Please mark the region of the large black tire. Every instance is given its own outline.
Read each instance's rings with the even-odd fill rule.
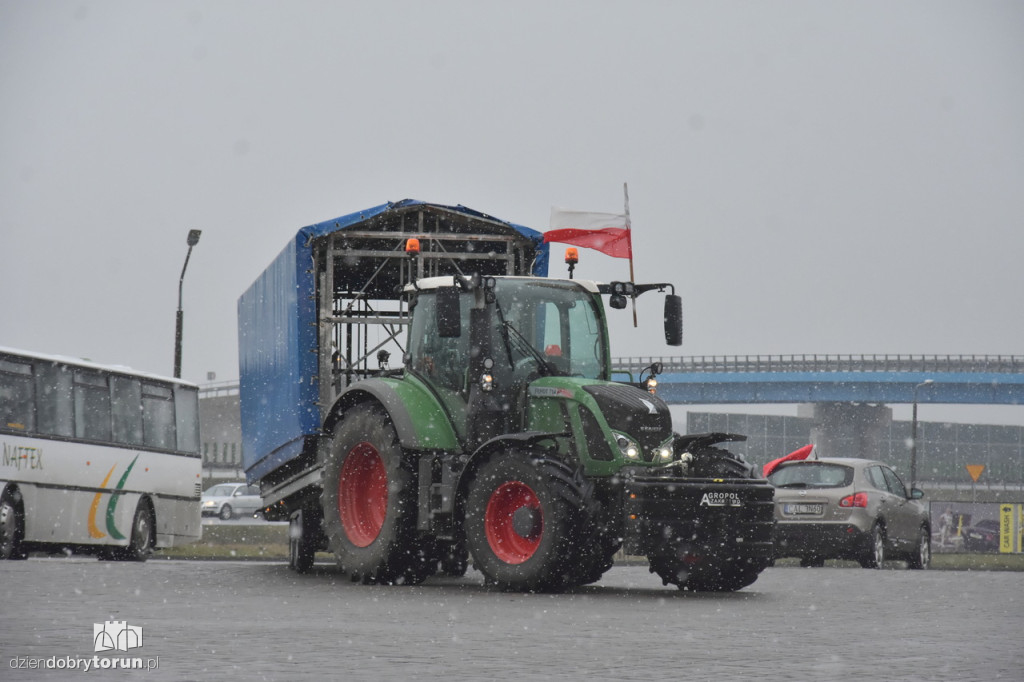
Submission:
[[[24,518],[23,503],[19,490],[12,489],[4,492],[0,499],[0,560],[22,560],[27,558],[28,553],[22,546],[24,535]]]
[[[321,519],[319,512],[306,509],[302,509],[293,513],[289,521],[289,568],[298,573],[307,573],[312,567],[314,562]]]
[[[477,467],[468,483],[464,527],[467,545],[476,568],[484,574],[487,583],[504,590],[529,592],[562,590],[578,585],[591,578],[594,568],[585,564],[581,546],[588,527],[585,484],[581,476],[563,463],[523,449],[492,454]]]
[[[691,449],[692,459],[690,465],[689,475],[698,478],[741,478],[745,479],[758,477],[756,469],[750,464],[728,450],[721,448],[707,446]]]
[[[650,571],[660,577],[664,585],[674,584],[681,590],[687,590],[697,592],[729,592],[739,590],[755,582],[766,565],[761,563],[752,563],[748,561],[708,560],[692,563],[686,558],[668,555],[649,555]]]
[[[141,499],[136,509],[131,528],[129,543],[126,547],[118,548],[111,551],[109,557],[118,561],[124,561],[145,562],[152,553],[155,545],[155,516],[148,500]]]
[[[648,555],[650,571],[660,577],[664,585],[675,584],[680,590],[720,592],[735,591],[754,583],[762,571],[771,563],[770,559],[744,557],[740,551],[732,555],[707,546],[713,538],[705,538],[694,555],[685,546],[677,547],[674,552]],[[695,443],[686,447],[691,456],[687,475],[697,478],[748,479],[759,478],[759,472],[753,465],[726,449]]]
[[[872,529],[869,538],[869,546],[864,551],[860,557],[859,562],[863,568],[874,569],[880,569],[885,559],[885,536],[884,531],[880,525],[876,524]]]
[[[324,466],[324,488],[322,502],[324,528],[338,563],[356,582],[416,585],[435,572],[436,564],[434,550],[429,538],[420,538],[416,532],[417,494],[415,464],[404,458],[395,430],[387,414],[374,404],[361,404],[349,409],[334,431]]]
[[[596,582],[614,565],[614,557],[621,547],[623,542],[621,531],[607,514],[614,507],[609,504],[602,505],[594,496],[588,483],[583,490],[583,498],[586,505],[586,526],[583,543],[580,547],[580,557],[575,584],[584,585]]]
[[[923,570],[929,568],[931,560],[931,533],[928,527],[922,526],[920,530],[917,545],[915,549],[908,557],[907,561],[909,569],[918,570]]]

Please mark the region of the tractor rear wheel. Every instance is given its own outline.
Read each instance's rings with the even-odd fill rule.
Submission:
[[[323,521],[330,545],[340,566],[356,580],[366,583],[403,584],[418,584],[435,571],[434,554],[429,542],[418,538],[416,530],[417,496],[415,466],[404,458],[394,427],[384,410],[372,404],[361,404],[349,409],[334,432],[324,464]]]
[[[581,531],[587,527],[581,478],[564,464],[524,449],[515,449],[509,452],[494,453],[479,465],[469,481],[465,509],[465,536],[475,567],[483,573],[488,583],[510,591],[558,591],[581,584]]]

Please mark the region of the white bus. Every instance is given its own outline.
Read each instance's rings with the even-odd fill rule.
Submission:
[[[0,348],[0,559],[24,559],[32,551],[89,553],[107,559],[144,561],[154,549],[193,542],[201,538],[201,461],[199,449],[198,387],[191,383],[69,358]]]

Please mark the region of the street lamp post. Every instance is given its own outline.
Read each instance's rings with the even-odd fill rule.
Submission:
[[[912,426],[911,449],[910,472],[910,486],[912,490],[916,484],[917,452],[918,412],[918,390],[924,386],[930,385],[935,382],[930,379],[914,386],[913,391]]]
[[[198,242],[202,231],[193,229],[189,231],[187,238],[188,249],[179,281],[179,289],[178,304],[176,316],[175,350],[174,361],[174,378],[180,378],[181,374],[181,366],[183,321],[182,298],[184,276],[188,264],[192,249]]]

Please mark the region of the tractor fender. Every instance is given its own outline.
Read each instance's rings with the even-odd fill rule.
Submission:
[[[467,459],[460,473],[456,488],[457,511],[460,517],[464,514],[463,504],[466,497],[468,483],[480,462],[494,452],[506,449],[510,446],[526,446],[558,437],[565,437],[571,434],[564,432],[527,431],[518,433],[506,434],[490,439],[479,446]]]
[[[445,411],[436,397],[424,388],[412,382],[386,378],[372,378],[360,381],[349,388],[340,395],[324,422],[323,432],[329,434],[343,417],[346,411],[355,405],[366,402],[376,402],[387,412],[393,424],[402,447],[411,450],[458,450],[458,442],[455,432]]]

